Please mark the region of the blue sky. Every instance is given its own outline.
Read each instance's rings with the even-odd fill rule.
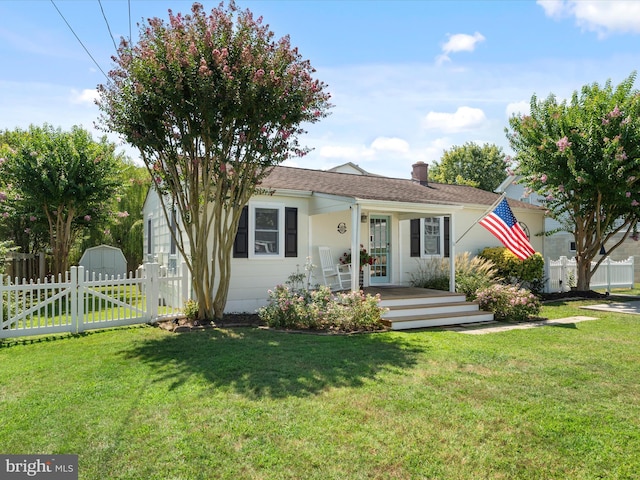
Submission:
[[[525,111],[533,93],[542,99],[551,93],[563,99],[586,84],[611,80],[616,84],[640,67],[640,1],[437,1],[239,0],[237,4],[262,16],[278,37],[289,34],[292,42],[317,70],[317,78],[328,84],[334,106],[329,117],[310,127],[302,141],[314,151],[288,165],[324,169],[350,161],[373,173],[407,178],[415,161],[438,161],[446,149],[469,142],[497,144],[510,154],[504,131],[511,113]],[[167,18],[167,11],[188,12],[191,1],[111,0],[53,0],[1,0],[0,9],[0,129],[26,128],[30,124],[48,123],[66,129],[76,124],[92,130],[99,113],[93,102],[96,86],[107,80],[65,23],[65,18],[102,70],[108,72],[115,49],[103,12],[117,45],[120,36],[129,36],[129,7],[133,39],[137,38],[137,23],[152,16]],[[217,6],[219,1],[203,1],[206,10]],[[136,152],[123,145],[125,152],[136,160]]]

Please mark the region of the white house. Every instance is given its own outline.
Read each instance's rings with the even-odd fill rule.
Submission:
[[[345,164],[328,171],[277,166],[264,181],[262,187],[273,191],[273,195],[260,195],[253,197],[244,211],[236,238],[227,312],[251,312],[266,304],[268,290],[286,281],[290,274],[303,269],[308,256],[315,265],[320,265],[319,246],[330,246],[335,264],[346,250],[357,251],[362,244],[375,259],[368,280],[371,286],[408,286],[420,258],[449,257],[467,251],[475,254],[488,246],[499,246],[500,242],[477,222],[499,198],[497,194],[466,186],[438,184],[429,181],[427,163],[417,162],[409,179],[391,178],[370,174],[354,164]],[[144,248],[148,260],[156,260],[172,270],[181,262],[170,234],[170,228],[180,228],[174,218],[167,224],[155,191],[150,191],[144,206]],[[544,232],[544,211],[539,207],[517,200],[509,200],[513,213],[529,230],[533,246],[538,251],[543,251],[543,237],[537,234]],[[315,272],[314,282],[323,283],[319,267]],[[354,275],[351,288],[358,289],[358,279]]]
[[[543,248],[545,259],[556,260],[562,256],[569,258],[575,257],[576,253],[575,240],[573,233],[565,231],[559,231],[543,238]],[[500,194],[505,193],[508,199],[514,199],[534,205],[543,205],[543,197],[534,193],[527,195],[523,184],[519,183],[521,176],[515,175],[509,175],[495,191]],[[640,277],[640,243],[629,238],[611,253],[610,258],[619,261],[634,256],[635,279]],[[545,218],[544,232],[552,232],[562,228],[560,222],[551,218]],[[620,240],[622,233],[613,237],[605,246],[605,251]]]

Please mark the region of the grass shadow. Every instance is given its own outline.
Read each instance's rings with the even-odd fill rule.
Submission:
[[[203,378],[215,389],[226,388],[251,398],[271,397],[282,398],[291,396],[304,397],[317,394],[330,387],[359,386],[384,371],[400,371],[414,365],[419,354],[425,350],[425,345],[418,346],[399,337],[392,337],[382,334],[369,334],[346,336],[297,335],[251,328],[217,329],[191,333],[166,335],[158,339],[148,340],[121,354],[128,358],[143,362],[153,367],[156,376],[155,381],[169,382],[169,388],[173,390],[196,376]]]

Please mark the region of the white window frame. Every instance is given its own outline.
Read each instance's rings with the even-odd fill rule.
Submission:
[[[283,259],[285,256],[285,230],[284,226],[285,216],[285,205],[279,203],[259,202],[249,203],[249,239],[248,243],[249,253],[249,259]],[[278,211],[278,253],[256,253],[255,249],[256,227],[256,209],[269,209]]]
[[[444,255],[444,216],[431,216],[429,217],[421,218],[420,225],[420,258],[442,258]],[[425,251],[425,222],[427,218],[433,218],[438,219],[439,223],[439,254],[427,254]]]

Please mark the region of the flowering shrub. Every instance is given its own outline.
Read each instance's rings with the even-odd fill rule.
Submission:
[[[536,315],[540,312],[541,305],[539,299],[529,291],[512,285],[506,285],[496,284],[477,292],[477,300],[481,309],[493,312],[495,320],[504,321],[524,321]]]
[[[274,290],[269,290],[269,304],[258,311],[259,317],[271,327],[280,328],[324,329],[345,331],[368,330],[375,330],[381,326],[381,316],[385,310],[378,305],[380,299],[379,295],[366,295],[362,292],[343,292],[333,295],[328,287],[322,286],[315,290],[301,290],[297,291],[286,285],[278,285]]]

